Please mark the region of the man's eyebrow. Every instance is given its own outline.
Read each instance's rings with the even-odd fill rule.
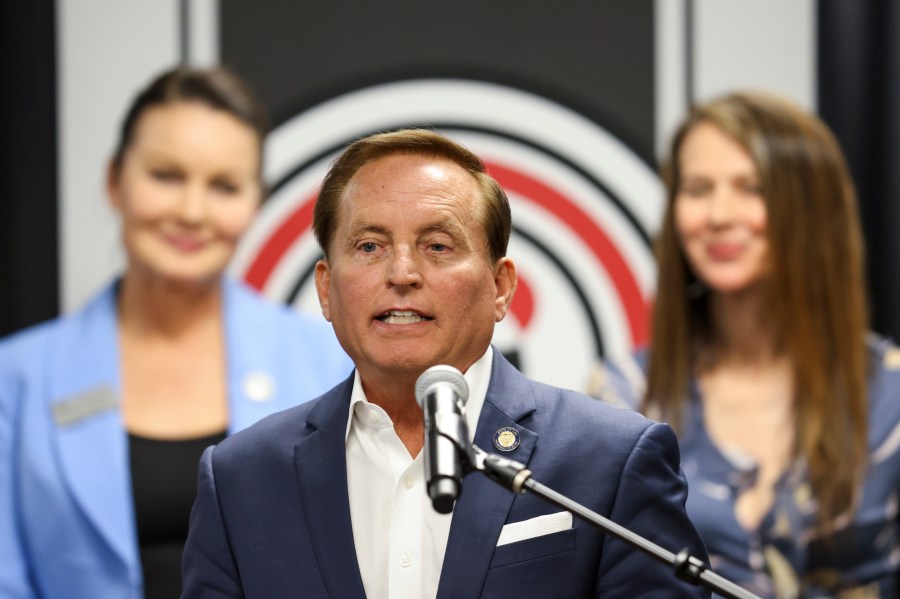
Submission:
[[[348,249],[352,249],[360,238],[366,235],[376,235],[385,236],[389,233],[386,228],[366,221],[359,221],[361,222],[352,223],[345,238],[343,240],[343,245]]]
[[[464,229],[459,222],[454,219],[448,217],[439,221],[429,224],[423,226],[419,229],[419,233],[440,232],[446,232],[455,236],[461,236]]]
[[[361,221],[359,222],[353,223],[349,230],[348,235],[349,238],[354,239],[362,235],[370,233],[385,235],[389,232],[384,226],[378,225],[365,221]]]

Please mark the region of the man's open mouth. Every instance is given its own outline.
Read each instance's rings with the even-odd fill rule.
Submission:
[[[423,321],[432,320],[434,319],[410,310],[390,310],[377,317],[378,320],[390,324],[411,324]]]

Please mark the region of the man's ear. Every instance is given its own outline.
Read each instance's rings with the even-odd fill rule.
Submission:
[[[495,303],[495,321],[500,322],[505,316],[508,310],[517,286],[517,274],[514,262],[509,257],[503,257],[496,262],[494,268],[494,280],[496,292]]]
[[[326,259],[320,259],[315,266],[315,285],[322,313],[326,320],[331,322],[331,318],[329,304],[330,278],[330,270]]]

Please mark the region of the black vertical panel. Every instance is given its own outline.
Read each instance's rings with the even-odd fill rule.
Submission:
[[[57,192],[55,16],[54,0],[29,0],[25,2],[3,2],[0,11],[0,61],[6,108],[0,112],[0,167],[2,171],[3,192],[0,201],[0,335],[55,316],[59,310],[57,240],[58,223]]]
[[[874,330],[900,341],[900,3],[890,0],[819,0],[818,46],[819,50],[819,111],[823,118],[833,129],[846,154],[857,186],[868,254],[868,274]]]
[[[288,0],[221,3],[221,60],[248,79],[270,108],[276,125],[301,111],[337,95],[376,83],[423,77],[455,77],[491,81],[531,91],[566,105],[602,125],[650,163],[654,159],[655,102],[654,0],[632,0],[621,2],[549,2],[545,0],[490,0],[363,2],[343,0],[316,3]]]

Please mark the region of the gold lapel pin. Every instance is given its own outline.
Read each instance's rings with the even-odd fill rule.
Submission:
[[[506,452],[516,449],[520,443],[520,436],[518,430],[510,427],[505,427],[500,429],[494,434],[493,443],[496,449]]]

